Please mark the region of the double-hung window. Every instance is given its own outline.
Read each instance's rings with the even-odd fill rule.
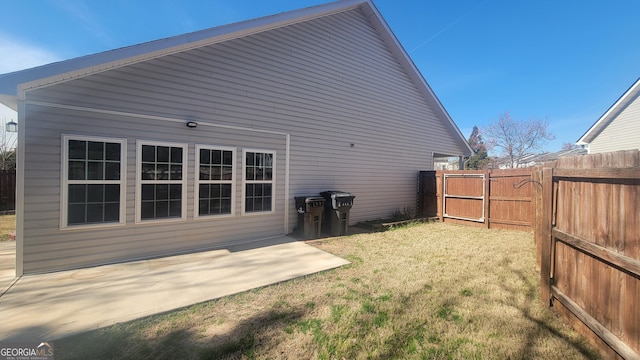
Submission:
[[[159,142],[137,141],[137,165],[136,220],[141,221],[167,219],[184,219],[186,204],[186,178],[185,174],[187,151],[186,144],[165,143]]]
[[[244,149],[243,152],[243,157],[245,161],[243,170],[244,186],[243,192],[244,198],[244,204],[243,213],[273,212],[274,208],[275,158],[275,152],[271,151],[255,150]]]
[[[195,217],[199,217],[213,215],[232,215],[234,212],[234,172],[235,152],[234,148],[207,146],[203,145],[196,145],[196,181],[197,201]]]
[[[125,187],[124,176],[126,169],[126,140],[86,136],[64,135],[63,139],[62,154],[62,183],[61,194],[62,200],[61,227],[65,228],[86,225],[125,224]]]

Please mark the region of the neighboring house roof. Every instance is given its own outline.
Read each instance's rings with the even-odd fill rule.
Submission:
[[[591,143],[620,113],[640,95],[640,78],[638,78],[634,84],[597,120],[577,142],[578,145],[587,145]]]
[[[0,102],[17,111],[18,101],[25,91],[42,87],[61,82],[152,59],[238,38],[358,8],[362,10],[417,88],[450,130],[457,135],[459,145],[469,151],[467,155],[473,153],[467,141],[395,36],[371,0],[342,0],[321,5],[240,22],[135,45],[54,63],[11,73],[0,75]]]
[[[574,148],[566,150],[562,150],[555,152],[550,152],[538,154],[530,154],[526,155],[520,159],[519,163],[519,167],[529,167],[541,165],[547,162],[556,160],[561,157],[578,156],[585,155],[589,152],[585,148],[579,147]],[[504,157],[500,158],[496,158],[495,161],[499,168],[509,168],[508,164],[510,161],[508,157]]]

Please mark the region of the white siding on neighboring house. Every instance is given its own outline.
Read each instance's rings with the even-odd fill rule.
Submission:
[[[640,149],[640,78],[605,112],[577,142],[578,145],[587,145],[589,153],[600,153],[627,150],[631,150]]]
[[[461,155],[469,152],[468,147],[435,106],[438,100],[429,98],[406,69],[360,7],[255,34],[128,65],[27,91],[24,103],[24,243],[24,273],[44,272],[211,248],[288,233],[296,227],[295,196],[314,195],[331,189],[352,192],[356,197],[350,218],[351,222],[387,217],[395,210],[415,205],[418,171],[432,169],[433,153]],[[126,145],[125,214],[123,223],[99,229],[61,226],[61,146],[64,136],[124,139]],[[184,209],[180,217],[153,221],[139,220],[139,145],[143,144],[173,144],[186,148]],[[198,202],[196,148],[228,149],[234,153],[233,212],[222,216],[196,216]],[[244,213],[244,191],[245,153],[259,150],[274,155],[273,208],[265,213]],[[195,129],[184,126],[187,120],[199,123]]]
[[[635,100],[622,110],[593,140],[589,145],[589,153],[599,153],[626,150],[640,149],[640,97],[636,97]]]

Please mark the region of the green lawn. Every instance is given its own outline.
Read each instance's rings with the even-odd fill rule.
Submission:
[[[472,228],[436,223],[409,226],[385,232],[316,240],[311,245],[350,260],[351,264],[337,269],[250,291],[166,313],[55,341],[56,359],[340,359],[588,359],[599,357],[584,340],[539,301],[539,276],[536,270],[533,240],[530,233]]]

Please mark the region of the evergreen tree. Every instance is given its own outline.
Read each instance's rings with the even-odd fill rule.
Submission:
[[[466,169],[483,169],[487,167],[489,160],[487,149],[485,144],[482,138],[480,131],[477,126],[474,126],[472,132],[468,141],[470,146],[474,152],[467,162]]]

